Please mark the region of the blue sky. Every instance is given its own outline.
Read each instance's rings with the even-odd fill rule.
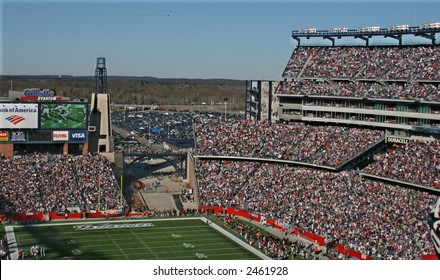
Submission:
[[[440,21],[440,1],[391,1],[384,3],[377,1],[362,2],[340,1],[259,1],[255,0],[229,1],[143,1],[139,0],[130,2],[113,0],[75,1],[55,1],[17,0],[11,1],[1,0],[1,75],[38,74],[71,75],[77,76],[94,75],[97,57],[102,56],[106,58],[108,75],[152,76],[162,78],[214,78],[279,80],[283,70],[296,44],[290,35],[292,30],[312,27],[326,30],[333,27],[357,28],[361,26],[376,26],[387,27],[391,25],[407,24],[411,26]],[[394,43],[392,39],[382,39],[381,43],[389,44]],[[362,40],[354,43],[362,45]]]

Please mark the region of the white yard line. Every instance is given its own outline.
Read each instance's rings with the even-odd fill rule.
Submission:
[[[117,241],[116,243],[108,232],[105,232],[105,233],[107,236],[112,242],[115,246],[128,261],[129,259],[129,258],[122,249],[117,243]]]
[[[151,249],[145,242],[141,239],[131,230],[130,229],[130,233],[135,236],[135,237],[151,254],[156,257],[156,259],[160,260],[160,257],[152,250]]]

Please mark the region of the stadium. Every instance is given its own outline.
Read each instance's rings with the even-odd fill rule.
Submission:
[[[291,32],[297,43],[279,81],[247,81],[245,95],[246,109],[244,115],[215,113],[170,113],[126,110],[111,112],[106,82],[105,58],[98,58],[95,76],[95,89],[90,102],[58,97],[50,90],[25,89],[21,92],[11,92],[9,100],[0,103],[1,206],[4,235],[2,254],[5,259],[242,259],[410,260],[433,259],[439,251],[440,131],[440,49],[434,38],[440,31],[440,22],[413,27],[401,25],[387,27],[335,28],[324,30],[306,28]],[[365,45],[337,46],[337,39],[349,37],[363,41]],[[410,35],[426,39],[429,43],[404,45],[403,40]],[[370,41],[377,37],[394,39],[398,44],[373,45]],[[303,45],[303,40],[319,37],[331,45]]]

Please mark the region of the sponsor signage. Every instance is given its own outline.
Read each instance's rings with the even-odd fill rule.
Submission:
[[[23,90],[23,96],[27,96],[44,97],[52,97],[56,95],[55,90],[49,89],[30,88],[28,89]]]
[[[12,131],[11,134],[10,141],[13,142],[19,142],[26,141],[26,135],[25,131]]]
[[[387,137],[387,143],[391,143],[404,144],[404,145],[408,144],[409,140],[409,139],[404,138],[392,137]]]
[[[28,140],[31,142],[51,142],[52,140],[52,132],[50,131],[32,130],[29,130],[31,131],[28,131]]]
[[[83,130],[79,131],[70,131],[69,134],[69,140],[73,142],[85,142],[87,138],[87,131]]]
[[[0,129],[18,129],[16,128],[24,129],[22,128],[33,129],[38,128],[38,104],[9,103],[0,103]]]
[[[69,139],[69,132],[67,131],[53,131],[52,138],[53,141],[68,141]]]
[[[8,131],[0,131],[0,142],[8,141]]]
[[[66,97],[55,96],[47,97],[29,96],[21,96],[18,98],[22,101],[70,101],[70,98]]]

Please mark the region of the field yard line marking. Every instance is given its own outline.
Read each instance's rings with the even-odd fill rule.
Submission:
[[[109,239],[110,239],[117,249],[119,249],[122,255],[124,255],[124,257],[128,260],[129,260],[128,256],[125,253],[117,243],[116,243],[108,232],[105,232]]]
[[[57,234],[62,235],[70,235],[74,236],[83,235],[87,235],[91,232],[93,232],[93,230],[77,230],[73,232],[75,233],[67,232],[61,232]],[[192,229],[197,229],[200,231],[198,232],[204,231],[208,231],[205,226],[183,226],[178,228],[187,229],[189,231],[183,230],[180,232],[192,232]],[[149,228],[149,231],[153,231],[160,234],[163,229],[163,232],[168,232],[168,229],[173,229],[176,227],[172,226],[174,227],[159,227],[155,228],[153,227]],[[21,237],[22,235],[25,239],[28,235],[32,237],[36,235],[34,234],[22,234]],[[46,233],[42,234],[38,234],[38,236],[49,236],[52,234],[50,233]],[[106,230],[120,230],[125,229],[123,228],[117,229],[118,228],[110,228]],[[58,224],[58,226],[62,226],[65,224]],[[20,226],[13,226],[18,228]],[[101,230],[103,229],[98,229],[95,231]],[[120,233],[120,235],[125,235],[122,233]],[[126,229],[131,229],[129,228],[125,228]]]
[[[150,253],[156,257],[156,259],[160,260],[160,257],[152,250],[151,249],[145,242],[136,235],[136,233],[134,233],[130,228],[130,233],[135,236],[136,239],[141,242],[144,246]]]
[[[79,123],[73,126],[73,128],[77,128],[76,127],[81,125],[84,123],[80,122]],[[78,120],[73,120],[76,121]]]
[[[218,246],[215,248],[206,248],[206,247],[202,250],[211,251],[219,251],[234,250],[238,247],[228,247],[230,248],[221,247],[222,244],[227,245],[231,243],[227,243],[219,242],[221,243],[212,244],[212,246]],[[151,248],[150,246],[150,249],[156,249],[161,250],[160,249],[172,248],[174,249],[171,253],[178,252],[186,252],[189,250],[185,249],[182,249],[182,244],[177,244],[179,245],[169,246],[163,246]],[[99,249],[93,251],[95,252],[104,252],[115,251],[115,249],[111,249],[103,248],[105,249]],[[143,250],[146,248],[139,248],[139,246],[135,247],[128,247],[125,249],[129,249],[133,251],[138,250]],[[164,254],[166,254],[170,252],[169,250],[163,251],[158,251],[156,250],[155,253]],[[206,244],[196,244],[199,247],[208,245]],[[130,243],[139,245],[139,241],[135,243]],[[126,253],[127,256],[132,254],[130,254]],[[50,248],[45,248],[48,249]]]
[[[17,228],[24,227],[40,227],[51,226],[72,225],[76,225],[92,223],[125,223],[143,221],[147,221],[151,222],[158,221],[169,221],[192,220],[202,220],[205,224],[209,221],[209,225],[238,244],[250,251],[259,257],[263,259],[267,259],[271,260],[271,258],[265,255],[256,249],[246,243],[220,227],[214,223],[210,221],[204,217],[197,216],[195,217],[168,218],[150,219],[134,219],[130,221],[124,220],[115,220],[111,221],[97,220],[89,220],[86,222],[67,222],[67,223],[63,221],[55,222],[49,224],[27,225],[15,225],[11,227]],[[126,258],[128,256],[123,252],[122,252]],[[110,237],[113,243],[115,243],[113,239]]]
[[[137,245],[140,243],[138,242],[133,242],[129,243],[124,243],[128,249],[133,250],[143,250],[143,248],[139,248],[138,246],[134,247],[129,247],[132,245]],[[179,248],[182,246],[178,245],[165,245],[161,246],[150,248],[153,249],[175,248]],[[214,246],[218,246],[231,244],[228,242],[219,242],[211,245]],[[71,248],[68,246],[62,246],[54,248],[50,247],[46,247],[46,250],[53,250],[57,248],[64,248],[62,249]],[[115,251],[113,250],[115,249],[96,249],[95,252]],[[101,245],[96,245],[93,247],[97,248],[102,247],[106,248],[107,244],[103,244]],[[203,244],[197,244],[197,246],[210,246],[211,244],[207,244],[201,243]],[[82,245],[87,247],[88,246],[85,241],[81,241]],[[202,239],[205,240],[210,240],[214,241],[219,239],[217,238],[213,238],[215,239]],[[96,241],[92,240],[87,243],[96,243]],[[194,239],[194,241],[199,241],[198,239]],[[126,254],[129,255],[131,254]]]
[[[5,231],[9,248],[11,260],[18,260],[19,257],[18,250],[17,242],[15,237],[14,230],[12,226],[5,226]]]
[[[218,237],[216,236],[211,236],[208,238],[199,238],[196,236],[192,237],[188,237],[184,239],[188,242],[208,241],[213,241],[218,240]],[[94,238],[93,240],[85,240],[80,243],[84,244],[91,243],[95,243],[98,241],[102,242],[106,240],[103,240]],[[152,241],[163,240],[163,237],[155,237],[151,238],[144,238],[144,240]],[[117,239],[113,238],[114,242],[123,241],[127,240],[126,239],[126,238],[121,239]],[[138,237],[140,238],[139,235],[138,233]],[[130,244],[132,243],[128,243],[126,244]],[[101,246],[105,246],[105,243],[104,245]],[[98,246],[100,245],[95,245]]]
[[[203,249],[204,253],[208,255],[209,257],[213,256],[232,255],[241,255],[245,253],[241,252],[226,252],[224,248],[216,248],[211,249]],[[176,254],[174,253],[186,253],[190,251],[186,250],[182,250],[184,249],[177,250],[177,249],[173,251],[166,250],[168,251],[158,251],[159,254],[164,254],[164,258],[160,258],[160,260],[164,260],[182,258],[189,257],[187,256],[175,256]],[[93,251],[97,253],[106,252],[115,252],[115,250],[113,249],[105,249],[101,250],[95,250]],[[139,253],[128,253],[125,255],[130,256],[139,256]],[[120,256],[120,254],[106,254],[107,258],[109,256]],[[145,248],[138,248],[135,250],[141,250],[145,251]],[[237,250],[234,248],[229,248],[232,250]],[[219,251],[224,253],[214,253]],[[170,254],[174,255],[172,257],[168,256]],[[256,258],[258,258],[257,255]]]
[[[220,256],[230,256],[237,255],[239,256],[244,254],[242,253],[233,253],[229,254],[230,253],[226,254],[209,254],[208,256],[212,261],[212,257],[213,258]],[[171,260],[184,259],[185,261],[185,256],[180,256],[176,257],[167,257],[166,261],[167,260]],[[241,257],[237,260],[258,260],[258,258],[256,255],[255,258],[241,258]],[[236,259],[232,259],[230,260],[234,260]],[[221,260],[223,260],[222,258]]]
[[[179,249],[183,246],[180,244],[176,245],[166,245],[155,247],[149,247],[152,249],[156,249],[175,248],[173,249],[179,248]],[[204,244],[195,244],[198,246],[213,246],[228,245],[230,244],[229,240],[228,242],[221,242],[213,244],[214,243]],[[139,245],[139,242],[133,242],[131,243],[126,243],[123,245],[128,245],[127,248],[131,250],[143,250],[143,248],[139,248],[138,246],[132,247],[129,246],[134,245]],[[96,251],[113,251],[113,249],[96,249],[98,250],[93,250]],[[108,245],[104,244],[102,245],[96,245],[95,248],[98,247],[104,247]],[[54,248],[46,247],[46,249],[52,249]],[[210,239],[214,241],[219,239],[218,238],[216,239]],[[80,243],[84,245],[84,241]],[[212,250],[209,247],[208,250]],[[198,240],[193,240],[196,241]]]
[[[226,253],[224,254],[209,254],[209,257],[226,256],[232,256],[236,255],[237,256],[243,255],[243,253]],[[164,259],[160,259],[163,260],[184,259],[187,259],[188,256],[175,256],[171,257],[167,257]],[[255,258],[241,258],[241,257],[237,260],[255,260],[259,258],[255,256]],[[120,254],[106,254],[107,257],[116,257],[120,256]],[[140,254],[134,253],[132,254],[128,254],[126,255],[133,256],[137,256]],[[97,251],[100,252],[105,252],[103,251]],[[147,257],[146,259],[148,259]],[[150,258],[149,260],[151,260]]]

